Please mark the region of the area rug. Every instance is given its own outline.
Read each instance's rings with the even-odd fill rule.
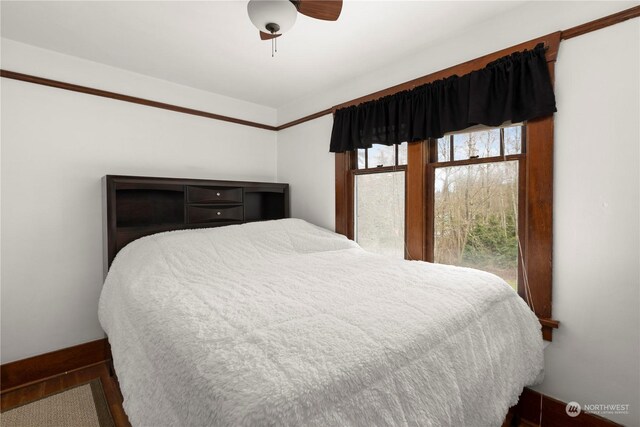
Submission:
[[[0,416],[0,425],[6,427],[115,427],[109,409],[100,379],[96,379],[89,383],[75,387],[53,395],[47,396],[43,398],[4,412]]]

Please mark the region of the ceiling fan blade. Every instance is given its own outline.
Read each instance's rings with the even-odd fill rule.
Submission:
[[[281,36],[281,34],[271,34],[260,31],[259,33],[260,35],[260,39],[263,40],[269,40]]]
[[[343,0],[290,0],[296,7],[299,12],[312,18],[331,21],[335,21],[339,18],[342,8]]]

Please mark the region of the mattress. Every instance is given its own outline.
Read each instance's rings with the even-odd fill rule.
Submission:
[[[287,219],[207,229],[176,231],[144,237],[123,248],[114,260],[103,287],[99,308],[99,319],[108,336],[124,400],[124,408],[134,426],[499,426],[523,389],[542,379],[543,349],[539,321],[524,302],[500,277],[472,269],[390,258],[370,253],[344,237],[301,220]]]

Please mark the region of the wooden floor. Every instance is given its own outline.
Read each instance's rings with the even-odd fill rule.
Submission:
[[[131,427],[122,405],[122,396],[116,379],[110,375],[109,365],[105,362],[83,368],[28,385],[10,390],[2,391],[0,409],[3,411],[8,410],[79,385],[87,383],[98,378],[101,380],[108,405],[116,427]]]

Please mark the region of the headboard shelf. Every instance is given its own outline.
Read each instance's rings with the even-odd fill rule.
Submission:
[[[130,242],[144,236],[161,232],[194,228],[215,227],[264,220],[289,218],[289,189],[287,184],[256,182],[230,181],[109,175],[108,175],[103,178],[104,228],[104,269],[105,275],[117,252]]]
[[[156,188],[151,187],[138,189],[116,189],[115,197],[117,201],[116,206],[116,223],[117,227],[155,225],[160,224],[179,224],[184,222],[184,190],[180,190],[163,188],[160,187]]]

